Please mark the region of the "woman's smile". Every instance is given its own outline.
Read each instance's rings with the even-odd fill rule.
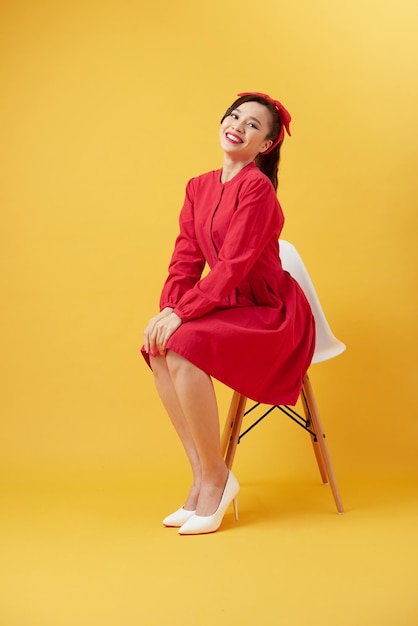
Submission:
[[[235,144],[243,143],[243,141],[239,136],[235,134],[230,132],[226,132],[225,135],[227,140]]]

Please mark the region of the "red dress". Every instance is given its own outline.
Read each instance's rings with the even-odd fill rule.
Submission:
[[[253,400],[267,404],[296,404],[304,376],[311,362],[315,341],[314,320],[308,303],[300,287],[282,267],[278,252],[278,239],[284,223],[284,217],[271,182],[252,162],[226,183],[221,183],[221,170],[210,172],[189,181],[180,218],[180,230],[169,267],[169,274],[161,293],[160,308],[172,307],[183,323],[168,340],[167,349],[176,352],[216,379]],[[201,277],[206,262],[209,268],[208,275]],[[143,352],[144,358],[149,362],[148,356]]]

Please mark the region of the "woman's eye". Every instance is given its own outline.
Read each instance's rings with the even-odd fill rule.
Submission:
[[[231,117],[234,119],[238,119],[238,117],[235,113],[231,113]]]

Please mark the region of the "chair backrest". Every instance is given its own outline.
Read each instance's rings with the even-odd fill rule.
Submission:
[[[296,249],[291,243],[280,239],[279,244],[280,257],[282,262],[283,268],[290,273],[292,277],[296,280],[302,289],[311,307],[316,324],[316,344],[314,353],[312,363],[318,363],[332,358],[342,353],[346,348],[345,344],[338,340],[334,335],[331,330],[324,313],[312,282],[304,264],[299,254]]]

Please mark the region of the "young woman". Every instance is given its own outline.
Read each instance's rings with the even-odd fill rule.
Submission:
[[[289,135],[290,115],[280,103],[266,94],[244,93],[230,106],[221,120],[220,141],[224,156],[222,168],[189,180],[180,219],[180,228],[160,301],[160,313],[151,319],[144,333],[143,355],[152,369],[158,393],[182,442],[192,468],[193,484],[184,505],[162,521],[164,525],[179,527],[179,534],[196,534],[212,532],[219,528],[226,510],[232,501],[237,519],[236,499],[240,486],[227,467],[221,454],[218,412],[211,376],[216,378],[231,388],[256,401],[268,404],[295,404],[314,349],[314,321],[305,296],[295,281],[282,269],[278,248],[278,239],[283,226],[284,218],[276,195],[278,166],[285,128]],[[205,263],[209,268],[207,275],[201,278]]]

